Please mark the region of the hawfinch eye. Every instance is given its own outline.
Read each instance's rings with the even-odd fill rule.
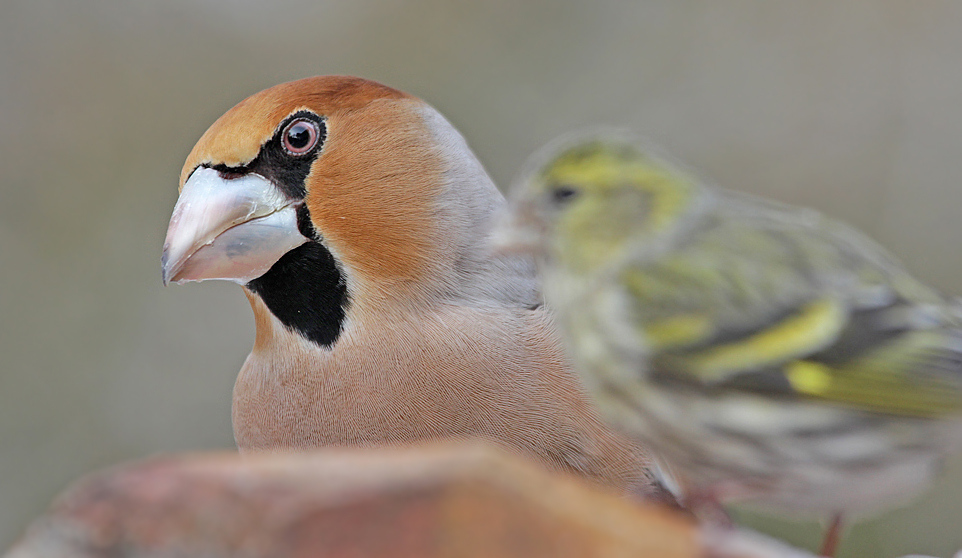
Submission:
[[[288,124],[283,133],[282,140],[283,145],[286,151],[292,155],[299,155],[304,154],[312,150],[318,142],[319,132],[317,123],[306,119],[297,119]]]

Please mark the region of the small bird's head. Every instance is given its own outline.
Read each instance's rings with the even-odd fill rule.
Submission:
[[[575,273],[589,273],[616,261],[627,248],[656,243],[670,234],[680,217],[690,209],[698,187],[696,181],[663,161],[651,155],[636,140],[613,134],[561,139],[560,145],[549,145],[528,164],[528,169],[513,195],[511,215],[498,235],[498,243],[509,249],[513,246],[533,249],[541,258]]]

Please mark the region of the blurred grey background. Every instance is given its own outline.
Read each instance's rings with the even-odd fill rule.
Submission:
[[[0,6],[0,548],[6,547],[70,480],[99,466],[160,452],[232,447],[230,406],[232,381],[253,341],[253,320],[240,288],[226,282],[163,289],[158,259],[181,165],[194,142],[217,117],[243,97],[276,83],[316,74],[343,73],[372,78],[422,97],[440,109],[463,133],[500,186],[508,185],[526,155],[557,134],[590,124],[631,126],[724,186],[815,207],[858,226],[895,251],[923,280],[962,295],[962,2],[920,0],[791,0],[583,2],[564,0],[466,2],[430,1],[86,0],[4,0]],[[856,526],[842,547],[842,556],[895,556],[915,551],[945,556],[962,546],[962,463],[957,462],[924,500]],[[755,515],[745,517],[763,529],[811,548],[819,537],[819,525],[782,522]]]

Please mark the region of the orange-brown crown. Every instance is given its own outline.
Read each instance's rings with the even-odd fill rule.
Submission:
[[[204,164],[223,164],[230,167],[241,166],[253,160],[257,155],[262,145],[271,138],[280,122],[287,116],[301,109],[306,109],[327,116],[343,111],[358,109],[377,99],[389,99],[412,98],[407,94],[370,80],[349,76],[316,76],[280,84],[264,90],[243,100],[215,121],[199,140],[190,153],[181,172],[180,181],[181,186],[197,166]]]

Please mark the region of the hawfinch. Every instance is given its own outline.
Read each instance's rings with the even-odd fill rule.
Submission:
[[[524,256],[491,256],[486,232],[505,201],[459,133],[436,110],[415,97],[377,83],[353,77],[322,76],[281,84],[253,95],[229,110],[208,129],[188,156],[180,177],[180,190],[164,244],[162,262],[164,283],[225,279],[240,284],[250,301],[256,322],[255,344],[236,380],[233,401],[233,433],[241,451],[344,445],[399,444],[443,438],[483,438],[541,462],[550,469],[571,472],[618,490],[644,492],[649,486],[645,453],[601,422],[565,357],[558,333],[541,301],[533,263]]]

